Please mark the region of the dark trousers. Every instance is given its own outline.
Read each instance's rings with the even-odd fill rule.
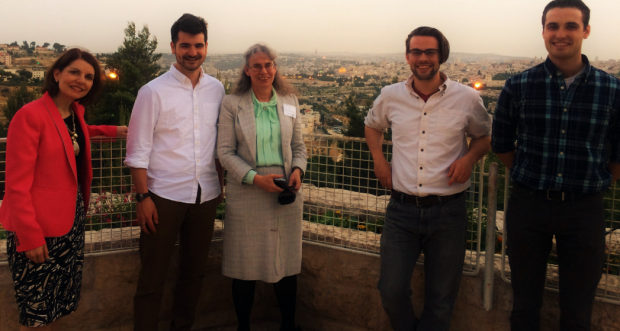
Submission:
[[[282,321],[280,331],[292,331],[296,330],[294,322],[295,318],[297,285],[297,276],[293,275],[282,278],[279,282],[273,284],[274,289],[282,315]],[[238,331],[250,331],[250,315],[253,304],[256,281],[249,281],[237,279],[233,279],[232,288],[233,300],[238,321]]]
[[[552,244],[552,240],[555,235],[559,270],[560,308],[560,330],[590,330],[591,317],[596,288],[601,278],[605,252],[605,230],[602,194],[568,194],[565,201],[547,200],[547,193],[523,187],[516,183],[510,198],[506,215],[507,235],[507,245],[514,299],[512,313],[510,318],[512,331],[536,331],[540,329],[540,310],[542,306],[548,259]]]
[[[450,329],[452,312],[458,294],[465,256],[467,215],[465,195],[463,193],[459,198],[439,205],[421,207],[392,198],[387,206],[385,223],[381,239],[380,256],[380,277],[378,285],[384,309],[389,317],[392,328],[396,331],[429,331],[446,331]],[[425,303],[419,321],[415,316],[411,298],[411,282],[415,264],[422,252],[424,253]]]
[[[179,237],[180,260],[177,283],[174,292],[172,320],[170,330],[190,330],[195,318],[196,308],[207,266],[208,253],[213,233],[214,221],[217,205],[215,199],[199,204],[189,204],[172,201],[158,196],[151,193],[151,197],[156,206],[160,222],[156,226],[156,233],[141,234],[140,244],[141,269],[136,293],[134,299],[134,331],[157,331],[163,291],[168,272],[169,263],[173,254],[177,237]]]

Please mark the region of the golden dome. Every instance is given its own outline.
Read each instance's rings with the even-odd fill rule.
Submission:
[[[337,72],[342,74],[347,72],[347,70],[343,67],[342,67],[338,70],[339,71]]]

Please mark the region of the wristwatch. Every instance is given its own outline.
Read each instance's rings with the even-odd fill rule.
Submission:
[[[145,199],[151,196],[149,192],[146,193],[138,193],[136,194],[136,198],[137,202],[141,202]]]

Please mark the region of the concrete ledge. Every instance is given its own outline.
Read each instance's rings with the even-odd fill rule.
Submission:
[[[389,321],[383,310],[376,285],[379,277],[379,255],[353,251],[336,247],[303,241],[302,273],[299,277],[297,323],[305,330],[315,330],[336,331],[391,330]],[[88,255],[85,260],[84,278],[80,306],[74,315],[62,319],[61,330],[90,330],[107,331],[132,330],[133,297],[140,266],[139,255],[136,249]],[[508,318],[512,304],[512,289],[500,279],[499,271],[496,271],[493,309],[487,312],[482,309],[482,296],[483,274],[472,277],[464,276],[453,316],[452,330],[509,330]],[[215,330],[233,326],[236,322],[230,290],[231,280],[221,275],[222,241],[214,241],[209,255],[208,274],[203,287],[194,330]],[[18,319],[11,276],[5,262],[0,267],[0,331],[18,330]],[[252,317],[252,321],[264,321],[277,324],[281,318],[271,284],[258,283]],[[594,306],[593,321],[593,330],[620,330],[620,306],[597,301]],[[558,294],[548,291],[544,295],[545,304],[541,313],[543,330],[559,330]],[[172,299],[172,287],[175,282],[178,258],[175,254],[169,270],[161,314],[160,331],[168,330]],[[412,301],[418,317],[423,308],[424,292],[424,274],[421,266],[416,266],[412,283],[413,292]]]

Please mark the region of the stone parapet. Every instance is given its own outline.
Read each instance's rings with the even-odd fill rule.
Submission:
[[[382,308],[379,294],[376,286],[379,275],[379,255],[359,252],[316,243],[303,242],[302,272],[299,276],[297,313],[297,322],[304,330],[329,331],[376,331],[391,330],[389,321]],[[133,297],[140,266],[138,250],[127,250],[88,255],[85,260],[82,296],[78,310],[73,314],[61,320],[60,330],[90,330],[107,331],[132,330]],[[483,274],[462,277],[460,290],[454,312],[451,330],[502,331],[510,329],[508,320],[512,303],[512,292],[510,285],[501,280],[497,267],[492,311],[484,311],[482,303]],[[221,275],[222,241],[214,241],[210,250],[208,272],[202,290],[195,330],[215,330],[236,324],[231,295],[231,280]],[[7,265],[3,262],[0,266],[0,331],[18,330],[17,312],[11,278]],[[280,317],[276,299],[271,284],[258,283],[251,320],[278,322]],[[620,330],[620,306],[598,301],[594,304],[593,319],[593,330]],[[559,316],[558,293],[545,291],[543,308],[541,312],[542,330],[559,330]],[[172,289],[175,282],[178,258],[175,254],[169,270],[161,315],[160,330],[167,330],[171,313]],[[411,284],[413,291],[412,301],[418,317],[422,311],[424,298],[424,275],[422,266],[416,266]]]

